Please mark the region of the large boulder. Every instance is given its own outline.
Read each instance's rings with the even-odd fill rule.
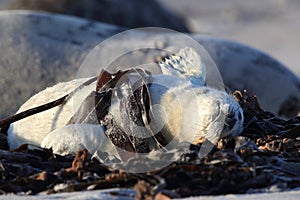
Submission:
[[[268,55],[258,50],[242,44],[232,41],[213,38],[203,38],[203,36],[195,36],[194,39],[201,43],[216,63],[219,69],[226,86],[232,90],[242,90],[246,89],[250,94],[254,94],[258,97],[259,101],[264,109],[271,111],[281,116],[288,118],[292,117],[300,113],[300,79],[281,63]]]
[[[55,83],[75,78],[76,71],[82,61],[91,48],[104,39],[117,33],[124,29],[116,26],[112,26],[105,24],[98,24],[76,18],[65,16],[60,16],[38,13],[2,11],[0,14],[0,47],[1,51],[0,60],[0,89],[1,99],[0,116],[3,117],[14,113],[21,104],[32,95],[44,88]]]
[[[0,15],[0,46],[1,50],[0,61],[0,89],[1,99],[0,116],[4,117],[15,112],[23,102],[36,92],[61,81],[66,81],[75,78],[81,64],[88,53],[99,43],[124,29],[116,26],[93,22],[73,17],[52,14],[28,12],[4,11]],[[206,36],[196,35],[190,35],[197,41],[204,46],[217,65],[223,77],[224,83],[233,91],[237,89],[246,89],[253,94],[257,95],[263,107],[268,110],[289,117],[297,114],[300,109],[300,80],[279,62],[259,51],[247,46],[233,42]],[[139,47],[166,48],[171,48],[180,35],[175,33],[167,33],[149,32],[134,30],[104,48],[105,55],[97,60],[96,66],[104,66],[116,57],[117,52]],[[148,51],[138,52],[137,56],[141,61],[153,59],[153,55]]]
[[[0,9],[18,9],[29,10],[44,11],[65,14],[72,15],[85,18],[90,20],[94,20],[122,26],[130,28],[145,27],[163,27],[173,29],[182,32],[189,32],[186,24],[183,18],[160,4],[155,0],[113,0],[41,0],[1,0]]]

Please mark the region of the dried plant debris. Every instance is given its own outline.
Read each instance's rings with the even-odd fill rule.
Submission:
[[[165,167],[152,172],[135,174],[119,170],[114,170],[92,158],[86,150],[82,150],[75,155],[63,156],[55,155],[49,150],[28,145],[24,145],[10,152],[5,141],[5,134],[1,133],[0,168],[0,193],[5,194],[12,193],[30,195],[41,193],[50,194],[54,193],[114,188],[133,188],[137,191],[136,199],[166,199],[202,195],[216,195],[234,193],[247,193],[281,191],[300,187],[300,116],[287,120],[280,119],[273,114],[265,111],[261,108],[256,97],[250,95],[245,91],[236,91],[233,95],[243,108],[245,116],[244,129],[241,135],[233,139],[227,138],[222,138],[209,154],[201,159],[197,156],[201,145],[191,145],[187,149],[185,144],[175,150],[163,155],[172,157],[172,154],[181,153],[180,159]],[[111,77],[107,75],[105,79],[98,81],[102,88],[114,84]],[[146,159],[141,161],[138,157],[132,157],[127,160],[128,165],[132,167],[134,163],[143,162],[147,163]],[[148,97],[144,92],[145,88],[140,88],[137,94],[133,94],[146,101]],[[105,107],[105,96],[100,96],[98,103]],[[131,143],[132,151],[136,151],[136,144]],[[101,113],[97,116],[105,116]]]

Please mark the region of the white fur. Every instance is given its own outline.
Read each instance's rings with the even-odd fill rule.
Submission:
[[[183,87],[177,87],[170,90],[162,97],[161,104],[164,107],[166,115],[166,126],[173,137],[176,136],[181,141],[187,141],[193,143],[202,137],[208,139],[211,143],[215,144],[220,138],[230,134],[237,135],[239,134],[242,128],[243,120],[243,112],[238,103],[229,94],[207,87],[203,87],[187,90]],[[228,133],[223,131],[226,119],[231,113],[233,113],[234,118],[237,118],[239,112],[242,117],[242,119],[236,119],[236,124]]]
[[[174,55],[172,55],[168,57],[163,61],[159,63],[160,66],[163,73],[163,74],[177,77],[181,79],[188,80],[198,87],[203,86],[206,80],[206,68],[204,64],[201,60],[201,58],[193,48],[189,47],[186,47],[181,49]]]
[[[40,146],[43,140],[48,133],[63,126],[65,126],[87,95],[96,87],[95,83],[85,87],[74,94],[72,98],[65,104],[62,106],[58,106],[48,110],[31,116],[16,122],[11,125],[8,131],[8,141],[10,148],[15,148],[24,143],[28,143]],[[18,113],[31,108],[44,104],[48,103],[62,97],[67,94],[71,92],[83,83],[89,79],[78,79],[67,82],[59,83],[40,92],[33,96],[20,107]]]
[[[64,155],[71,154],[76,154],[77,151],[83,149],[87,149],[91,154],[95,156],[100,155],[98,151],[106,152],[110,152],[111,155],[118,155],[117,151],[115,147],[112,143],[106,136],[103,129],[101,125],[85,124],[69,124],[71,125],[64,126],[60,128],[56,129],[48,134],[43,140],[41,146],[47,148],[53,148],[54,152],[58,154]]]
[[[156,119],[160,124],[159,129],[165,125],[166,137],[174,137],[181,141],[195,142],[199,137],[204,137],[215,144],[219,138],[229,134],[238,135],[241,129],[243,121],[243,115],[242,110],[233,97],[223,92],[203,86],[205,79],[205,66],[201,64],[201,60],[194,50],[190,48],[184,49],[179,51],[178,55],[171,56],[164,65],[162,62],[160,65],[164,74],[153,76],[153,82],[150,88],[150,92]],[[97,148],[103,151],[107,151],[113,155],[118,155],[110,141],[105,136],[103,126],[90,124],[72,125],[65,126],[66,124],[77,110],[83,101],[96,87],[95,82],[77,91],[72,98],[65,104],[37,114],[16,122],[10,126],[8,134],[8,140],[10,148],[15,148],[23,143],[29,143],[46,147],[52,147],[55,153],[64,154],[73,153],[82,148],[87,148],[92,154],[95,153]],[[55,100],[69,93],[88,79],[77,79],[69,82],[60,83],[44,90],[32,97],[25,103],[21,107],[18,112]],[[121,118],[119,108],[120,100],[116,99],[112,104],[110,111],[114,116],[119,126],[126,126],[127,121]],[[237,122],[231,129],[224,132],[224,128],[226,120],[230,114]],[[192,80],[198,81],[195,86]]]

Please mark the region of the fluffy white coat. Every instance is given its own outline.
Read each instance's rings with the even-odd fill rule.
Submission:
[[[159,64],[164,74],[154,76],[150,92],[153,105],[157,122],[161,123],[160,128],[165,127],[165,136],[181,141],[193,142],[202,137],[215,144],[220,137],[231,134],[235,136],[239,134],[242,128],[243,120],[243,112],[241,108],[231,95],[221,91],[203,86],[205,79],[205,66],[201,65],[200,58],[190,47],[179,51],[178,55],[172,56],[165,61]],[[10,148],[15,148],[24,143],[32,144],[53,149],[55,153],[62,154],[74,153],[80,149],[87,148],[92,154],[96,153],[99,148],[112,154],[117,155],[116,151],[114,147],[104,134],[104,129],[100,125],[84,124],[75,124],[66,126],[66,124],[77,110],[83,101],[96,87],[95,82],[77,91],[69,101],[65,104],[37,114],[16,122],[10,126],[8,133],[8,140]],[[46,103],[59,98],[72,91],[88,79],[77,79],[72,81],[61,83],[46,89],[33,96],[25,103],[21,107],[18,112]],[[124,126],[122,120],[119,115],[120,113],[118,102],[116,102],[111,106],[110,111],[115,117],[120,126]],[[193,82],[199,83],[194,86]]]

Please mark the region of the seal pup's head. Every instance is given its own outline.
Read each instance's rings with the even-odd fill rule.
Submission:
[[[181,49],[173,55],[160,62],[159,65],[165,77],[160,78],[168,83],[163,85],[172,85],[162,94],[154,87],[151,88],[155,97],[160,95],[160,105],[164,110],[159,120],[165,121],[165,132],[169,140],[176,136],[181,141],[195,142],[201,138],[208,139],[211,143],[216,144],[219,138],[229,135],[236,136],[241,132],[244,119],[243,111],[239,104],[235,101],[233,97],[225,92],[205,86],[206,78],[206,67],[202,61],[200,55],[191,47],[186,47]],[[166,77],[166,75],[171,75],[172,78]],[[153,98],[154,100],[159,98]]]
[[[187,141],[195,144],[201,137],[208,140],[215,145],[219,139],[226,136],[231,135],[234,137],[240,134],[242,130],[243,122],[244,120],[243,111],[239,104],[234,100],[233,96],[226,93],[212,88],[204,87],[195,88],[187,90],[185,87],[177,87],[171,89],[164,94],[161,99],[161,106],[164,110],[164,117],[166,134],[170,137],[175,137],[180,141]]]

